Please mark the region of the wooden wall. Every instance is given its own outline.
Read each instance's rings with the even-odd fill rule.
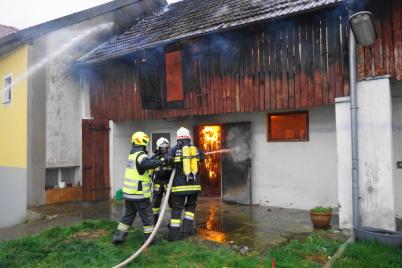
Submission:
[[[163,49],[151,51],[143,51],[120,62],[109,62],[96,66],[96,75],[92,75],[90,81],[91,105],[91,113],[96,118],[118,121],[158,119],[184,116],[272,110],[286,110],[334,104],[334,98],[349,95],[347,49],[347,16],[343,7],[313,15],[279,21],[265,25],[258,25],[226,34],[213,35],[178,46],[182,49],[183,61],[184,101],[180,109],[168,109],[166,102],[164,59]],[[375,76],[388,74],[397,79],[402,79],[402,4],[400,0],[390,0],[373,7],[379,35],[372,53],[367,49],[359,48],[358,78],[362,79],[371,74],[372,58],[375,62]],[[157,107],[157,110],[145,110],[142,106],[147,107]],[[157,105],[147,103],[154,98]],[[159,63],[154,59],[160,59]]]
[[[386,1],[379,1],[373,2],[369,9],[374,14],[376,21],[376,29],[378,36],[378,38],[372,48],[373,49],[368,48],[358,47],[358,78],[363,79],[364,77],[390,74],[394,79],[402,80],[402,0],[388,0]]]

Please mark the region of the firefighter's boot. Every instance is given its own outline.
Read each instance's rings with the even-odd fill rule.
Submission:
[[[177,241],[181,240],[182,236],[181,238],[181,233],[179,228],[170,227],[169,229],[169,233],[167,239],[169,241]]]
[[[127,232],[119,230],[116,230],[116,231],[113,237],[112,243],[116,245],[123,243],[126,239],[128,234]]]
[[[186,237],[191,236],[196,234],[196,231],[193,226],[193,221],[186,219],[184,219],[183,224],[183,228],[182,232],[183,238]]]

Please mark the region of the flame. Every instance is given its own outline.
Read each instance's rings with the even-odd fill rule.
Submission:
[[[218,215],[218,210],[213,207],[209,207],[209,212],[206,223],[204,228],[198,230],[198,234],[205,239],[208,240],[220,243],[224,243],[226,240],[226,234],[220,231],[220,223]]]
[[[205,126],[200,128],[200,144],[202,149],[206,152],[220,150],[221,146],[221,126]],[[217,179],[220,172],[220,162],[219,155],[206,155],[205,163],[205,167],[207,170],[208,177],[211,179]]]

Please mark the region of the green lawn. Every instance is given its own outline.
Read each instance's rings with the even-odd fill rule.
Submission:
[[[91,220],[66,228],[54,228],[37,235],[7,242],[0,243],[0,267],[109,267],[119,263],[131,255],[133,251],[139,248],[142,242],[142,233],[138,228],[131,232],[125,244],[117,247],[111,244],[111,238],[116,226],[116,222],[95,220]],[[230,248],[197,240],[188,240],[177,242],[168,242],[163,240],[158,244],[151,247],[129,267],[263,267],[271,267],[271,260],[275,257],[276,267],[318,267],[327,261],[329,256],[334,254],[341,242],[323,238],[317,235],[312,235],[302,242],[294,241],[285,246],[271,250],[264,257],[253,253],[243,256]],[[338,267],[384,267],[382,266],[358,266],[360,259],[354,258],[351,252],[352,257],[345,259],[345,263],[337,263]],[[397,259],[393,254],[399,253],[386,248],[388,253],[374,260],[378,263],[384,258],[394,257],[394,264],[402,263],[401,256]],[[371,248],[365,250],[380,250],[377,245],[362,245]],[[385,267],[399,267],[390,265]],[[359,252],[363,249],[355,249]]]
[[[356,242],[348,246],[342,258],[337,261],[333,266],[333,268],[341,268],[345,267],[352,268],[358,268],[362,267],[367,268],[402,268],[402,250],[387,246],[381,244],[377,242]]]

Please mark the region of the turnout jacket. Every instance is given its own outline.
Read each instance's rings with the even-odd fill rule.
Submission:
[[[173,168],[172,166],[159,166],[154,169],[150,171],[150,172],[153,177],[154,186],[155,185],[163,185],[168,183],[172,172]],[[158,152],[154,152],[156,153],[151,157],[151,160],[159,160],[164,157],[164,155]]]
[[[168,157],[172,157],[174,159],[176,170],[175,177],[173,183],[172,191],[172,195],[187,195],[196,194],[201,192],[201,186],[200,177],[198,173],[194,176],[192,174],[188,177],[184,174],[183,167],[183,158],[182,148],[185,146],[191,146],[190,140],[179,140],[177,145],[171,148],[167,153]],[[205,153],[197,148],[199,159],[199,161],[205,161]]]
[[[151,194],[150,189],[150,183],[149,170],[163,165],[162,161],[158,159],[153,159],[149,158],[144,150],[144,146],[133,146],[133,147],[129,155],[125,173],[124,183],[123,190],[123,195],[125,199],[133,201],[142,201],[150,198]]]

